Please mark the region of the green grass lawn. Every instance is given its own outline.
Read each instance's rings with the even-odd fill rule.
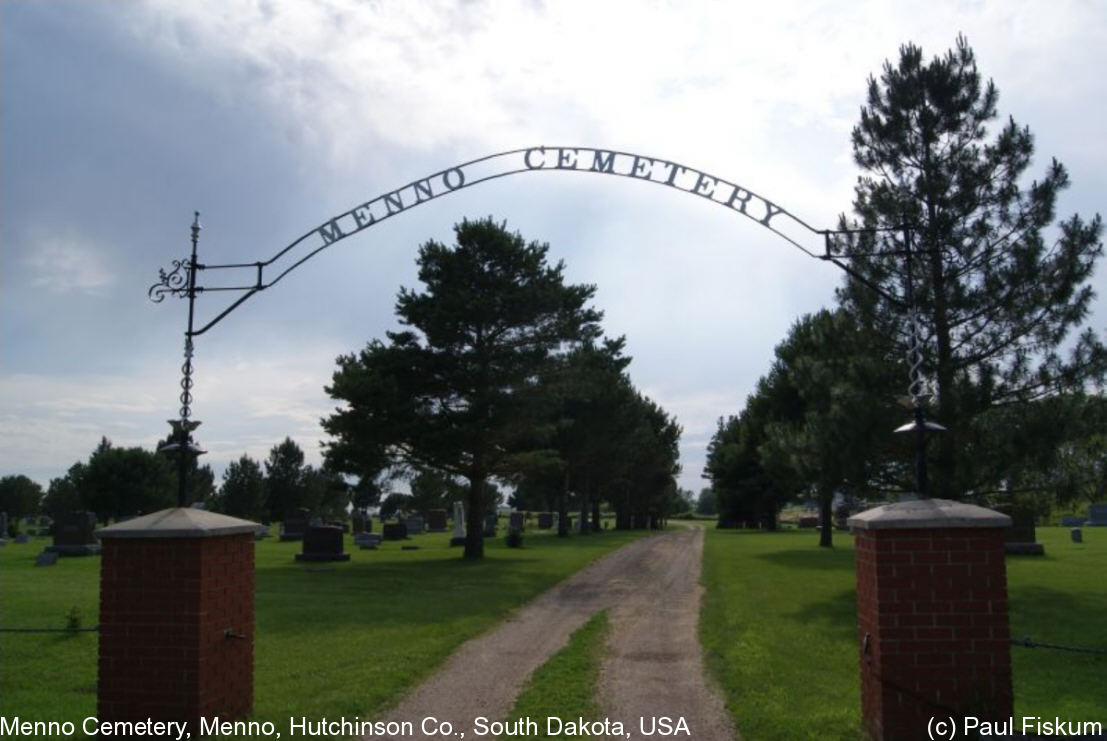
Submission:
[[[255,719],[286,722],[288,716],[366,716],[384,708],[439,665],[457,645],[497,624],[514,609],[604,553],[644,534],[614,532],[564,539],[528,531],[523,549],[507,549],[502,538],[486,541],[486,560],[476,563],[461,561],[460,549],[448,547],[449,534],[427,534],[408,541],[421,549],[403,552],[398,543],[386,543],[377,551],[360,551],[346,543],[353,560],[344,564],[304,564],[293,561],[299,542],[261,541],[256,551]],[[96,713],[97,634],[25,634],[0,632],[0,714],[28,720],[77,720]],[[0,627],[64,627],[71,607],[78,607],[88,627],[98,622],[99,557],[67,558],[52,567],[33,567],[34,558],[50,540],[41,538],[23,546],[11,544],[0,550]]]
[[[414,540],[422,549],[404,552],[393,542],[376,551],[352,550],[352,562],[329,565],[295,563],[300,544],[263,541],[257,546],[255,681],[255,719],[281,721],[292,715],[365,717],[381,710],[432,671],[461,642],[490,628],[523,603],[601,554],[642,534],[612,533],[564,539],[528,532],[524,549],[507,549],[502,539],[488,542],[485,562],[466,563],[448,545],[448,535],[424,535]],[[703,578],[706,588],[700,629],[709,667],[721,686],[740,733],[747,739],[857,739],[859,726],[853,538],[836,532],[836,549],[819,549],[811,530],[771,534],[708,530]],[[1085,544],[1070,543],[1067,528],[1039,528],[1048,556],[1008,558],[1012,636],[1070,645],[1107,648],[1107,530],[1085,529]],[[97,634],[0,634],[0,715],[28,720],[78,720],[95,712]],[[0,627],[62,627],[75,607],[88,627],[97,623],[99,557],[69,558],[52,567],[34,568],[34,559],[48,539],[0,548]],[[1017,714],[1107,722],[1107,657],[1012,647]],[[568,648],[537,673],[514,712],[535,717],[586,701],[604,628],[598,621],[575,634]]]
[[[740,732],[746,739],[857,739],[860,734],[859,673],[857,659],[855,572],[851,536],[836,532],[834,550],[818,549],[813,531],[788,531],[775,534],[711,530],[706,541],[703,579],[706,591],[701,620],[701,636],[710,669],[718,681]],[[1012,557],[1007,560],[1012,636],[1032,636],[1036,641],[1107,648],[1107,530],[1085,529],[1085,544],[1071,544],[1067,528],[1038,528],[1047,557]],[[1107,723],[1107,656],[1091,656],[1051,650],[1012,647],[1015,714]]]
[[[525,731],[530,738],[549,739],[547,717],[555,717],[568,720],[580,717],[590,719],[601,717],[595,694],[605,650],[606,638],[610,627],[606,611],[600,611],[572,634],[567,645],[534,672],[520,693],[508,715],[508,729],[504,736],[511,735],[514,730]],[[556,734],[558,725],[551,730]],[[527,719],[534,724],[528,726]]]

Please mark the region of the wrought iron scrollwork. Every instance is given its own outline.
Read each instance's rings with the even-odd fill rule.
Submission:
[[[159,269],[159,281],[148,288],[148,297],[152,302],[160,303],[168,293],[182,299],[188,295],[189,280],[191,268],[191,259],[187,257],[181,260],[172,260],[173,269],[167,273],[165,269]]]

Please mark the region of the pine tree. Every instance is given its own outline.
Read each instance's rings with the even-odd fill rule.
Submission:
[[[536,380],[547,370],[550,359],[577,343],[596,338],[602,314],[586,305],[594,295],[594,286],[565,284],[562,264],[547,264],[548,245],[530,242],[489,219],[457,224],[454,248],[431,240],[420,248],[418,262],[423,291],[400,289],[395,312],[408,330],[388,333],[388,344],[377,340],[357,355],[341,356],[328,393],[346,404],[322,423],[332,439],[326,446],[326,458],[335,470],[359,476],[383,469],[434,469],[468,481],[466,559],[483,558],[483,518],[491,478],[508,476],[519,470],[519,456],[533,449],[535,424],[544,423],[546,402],[537,395]]]
[[[1088,282],[1102,249],[1100,216],[1087,221],[1076,215],[1056,222],[1057,197],[1070,183],[1063,165],[1052,159],[1039,180],[1026,182],[1035,144],[1030,130],[1011,119],[999,124],[995,84],[981,80],[972,50],[961,36],[952,51],[927,63],[919,46],[902,46],[897,66],[887,62],[879,80],[870,77],[867,102],[852,136],[855,160],[864,172],[857,182],[853,221],[842,218],[842,227],[887,230],[862,233],[842,245],[857,272],[886,293],[903,296],[906,286],[905,233],[914,251],[913,285],[923,349],[923,371],[937,397],[931,415],[950,430],[939,437],[931,466],[934,496],[953,498],[1002,489],[1016,446],[995,444],[994,410],[1005,407],[1004,424],[1011,424],[1010,410],[1059,392],[1083,389],[1104,379],[1107,354],[1095,333],[1083,326],[1094,294]],[[838,290],[841,304],[888,339],[887,351],[904,358],[909,346],[908,322],[902,308],[852,277]],[[1055,444],[1055,440],[1037,438],[1034,445]]]

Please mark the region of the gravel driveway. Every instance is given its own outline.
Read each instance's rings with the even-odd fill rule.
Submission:
[[[569,635],[599,610],[608,609],[611,628],[598,690],[599,718],[585,718],[592,733],[572,735],[605,739],[600,730],[606,717],[609,731],[619,721],[624,734],[605,737],[639,739],[663,736],[667,726],[679,738],[720,741],[738,738],[718,692],[706,680],[697,631],[701,592],[699,583],[704,533],[701,528],[675,530],[634,542],[605,556],[532,601],[497,628],[462,645],[438,672],[375,720],[410,721],[415,729],[413,735],[364,737],[375,738],[481,738],[478,717],[493,721],[504,720],[527,677],[568,641]],[[540,737],[546,732],[545,718],[537,719]],[[579,723],[576,717],[562,721]]]

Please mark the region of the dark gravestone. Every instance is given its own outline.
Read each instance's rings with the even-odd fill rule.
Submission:
[[[484,536],[489,537],[496,537],[498,522],[498,517],[494,512],[485,516],[483,532]]]
[[[382,523],[382,530],[383,540],[390,541],[404,540],[407,536],[407,527],[402,523]]]
[[[447,512],[443,509],[432,509],[427,512],[427,531],[435,533],[440,532],[444,532],[448,531]]]
[[[994,510],[1007,515],[1011,518],[1012,524],[1005,532],[1005,552],[1009,555],[1044,555],[1044,548],[1041,544],[1036,542],[1036,513],[1032,506],[1013,504],[1001,504],[994,506]]]
[[[542,530],[551,529],[553,526],[553,513],[547,512],[539,512],[537,515],[537,528]]]
[[[26,533],[20,533],[15,537],[14,542],[17,544],[25,544],[29,542],[30,538]]]
[[[35,563],[35,566],[49,566],[56,565],[59,557],[59,553],[54,551],[45,550],[37,556]]]
[[[1061,516],[1060,523],[1062,527],[1081,527],[1085,522],[1085,518],[1071,515]]]
[[[96,524],[96,519],[93,513],[85,511],[72,511],[60,515],[53,528],[54,534],[54,544],[46,548],[47,552],[55,553],[68,556],[78,556],[91,555],[100,553],[101,549],[93,534]]]
[[[1080,527],[1075,527],[1071,529],[1071,539],[1073,543],[1083,543],[1082,531]]]
[[[305,508],[296,508],[287,511],[284,518],[281,528],[279,540],[283,542],[289,541],[302,540],[309,526],[310,511]]]
[[[1107,503],[1097,503],[1089,506],[1089,515],[1085,524],[1089,526],[1107,526]]]
[[[813,529],[819,526],[819,517],[815,516],[805,516],[798,519],[798,527],[802,529]]]
[[[525,520],[523,513],[515,511],[510,513],[509,522],[509,532],[523,532]]]
[[[360,533],[372,533],[372,518],[367,515],[357,514],[353,514],[353,531],[355,534]]]
[[[343,528],[335,525],[319,525],[317,526],[309,526],[303,535],[302,553],[296,555],[296,561],[349,561],[350,555],[344,552],[343,541]]]
[[[413,516],[405,519],[404,524],[407,530],[407,535],[410,536],[419,535],[423,534],[424,526],[424,521],[422,517],[418,516]]]

